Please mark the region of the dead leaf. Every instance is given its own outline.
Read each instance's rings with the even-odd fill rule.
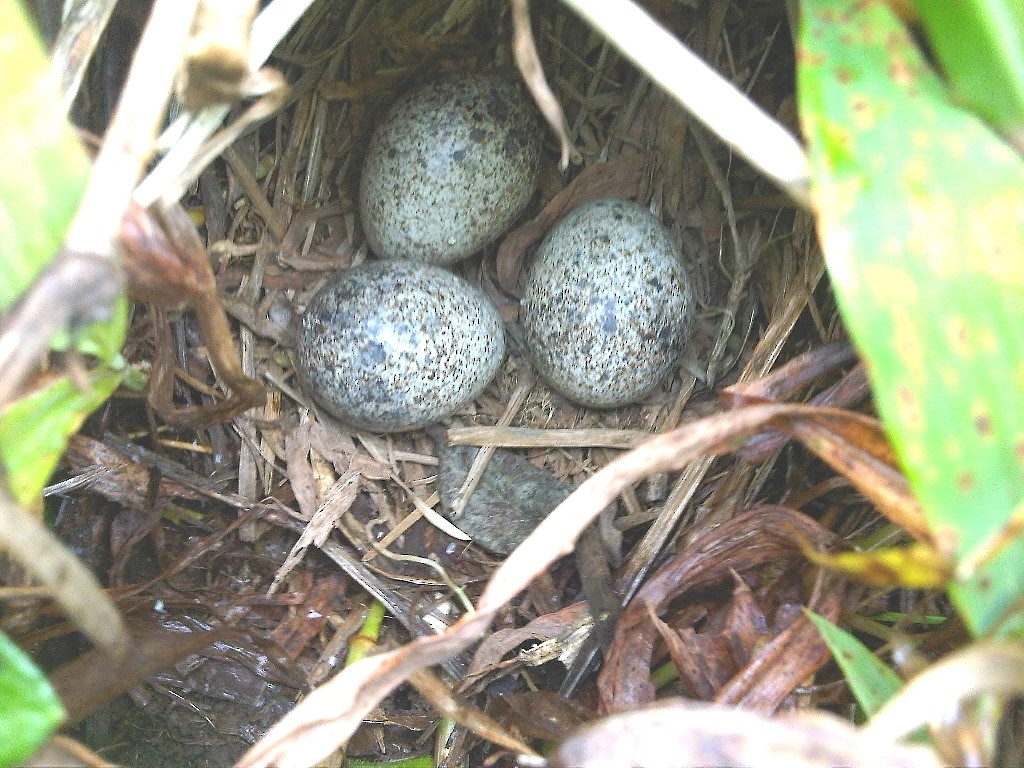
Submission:
[[[615,638],[598,678],[598,687],[603,711],[609,712],[629,709],[652,702],[655,692],[650,673],[658,628],[650,621],[650,613],[657,613],[687,590],[711,584],[728,576],[731,571],[742,572],[763,563],[798,554],[800,541],[811,539],[823,544],[832,539],[832,534],[810,518],[792,509],[771,505],[765,505],[745,512],[699,536],[642,587],[623,612],[616,627]],[[715,683],[714,675],[705,672],[709,686]]]
[[[551,741],[562,741],[586,723],[594,719],[597,714],[577,702],[550,691],[540,690],[527,690],[495,697],[490,708],[495,718],[514,728],[526,737]]]
[[[790,625],[758,650],[748,664],[742,668],[716,696],[715,703],[773,713],[793,691],[796,687],[826,664],[832,657],[820,634],[804,613],[799,613]],[[814,607],[817,612],[834,622],[839,618],[845,592],[841,587],[834,586],[826,592],[822,602]]]
[[[834,342],[811,350],[796,357],[764,376],[734,384],[723,389],[721,395],[722,400],[735,406],[751,399],[777,401],[785,399],[797,393],[800,389],[821,376],[856,360],[856,353],[849,342]]]
[[[922,511],[898,465],[895,455],[877,419],[843,409],[823,408],[794,418],[782,417],[779,428],[795,437],[837,472],[845,477],[888,518],[920,541],[928,541],[930,533]]]
[[[710,706],[674,699],[637,711],[615,715],[589,726],[559,746],[548,761],[549,768],[602,768],[616,766],[643,766],[647,768],[686,768],[690,766],[750,766],[754,768],[828,768],[839,765],[855,768],[871,768],[884,765],[911,768],[937,768],[939,762],[935,754],[925,747],[901,745],[860,732],[848,722],[823,712],[804,712],[773,718],[749,711]]]
[[[90,651],[58,669],[50,675],[50,681],[68,712],[67,724],[74,724],[92,712],[154,675],[172,666],[175,662],[221,638],[230,630],[223,629],[206,632],[176,632],[153,626],[144,630],[136,628],[132,631],[133,641],[127,653],[114,665],[110,656],[99,650]]]
[[[476,650],[469,669],[459,689],[465,690],[471,687],[481,678],[497,669],[506,667],[515,661],[503,661],[505,655],[523,643],[531,641],[543,641],[562,636],[581,618],[587,614],[587,605],[583,602],[579,602],[552,613],[539,616],[522,627],[497,630],[486,637]]]
[[[440,715],[451,719],[467,728],[477,735],[494,743],[521,754],[537,755],[525,742],[508,733],[499,723],[472,704],[458,699],[447,684],[429,670],[421,669],[411,675],[409,681]]]

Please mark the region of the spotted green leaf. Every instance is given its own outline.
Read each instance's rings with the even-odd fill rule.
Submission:
[[[1024,497],[1024,249],[1024,162],[981,121],[954,103],[905,30],[884,4],[836,0],[804,1],[798,49],[798,91],[801,116],[812,165],[812,198],[829,271],[849,332],[866,360],[880,413],[938,547],[960,563],[986,549]],[[1024,541],[1014,536],[970,575],[953,580],[949,592],[972,632],[982,634],[1001,626],[1003,615],[1024,593]]]

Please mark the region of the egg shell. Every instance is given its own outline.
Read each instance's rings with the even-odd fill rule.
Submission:
[[[664,225],[644,207],[625,200],[601,199],[586,204],[569,213],[546,236],[526,276],[520,314],[528,351],[540,373],[554,389],[580,404],[598,408],[614,407],[641,399],[663,383],[679,363],[691,328],[694,302],[692,288],[682,256]]]
[[[363,165],[359,192],[361,220],[370,248],[379,256],[448,264],[478,252],[501,236],[525,208],[535,191],[539,170],[540,148],[539,126],[530,103],[513,83],[495,74],[459,74],[436,80],[405,95],[393,105],[371,138]]]
[[[372,261],[339,273],[312,298],[301,320],[296,365],[305,390],[330,413],[353,426],[372,431],[389,432],[416,429],[442,419],[479,395],[497,372],[505,352],[504,329],[499,315],[482,293],[460,277],[436,266],[411,261]]]

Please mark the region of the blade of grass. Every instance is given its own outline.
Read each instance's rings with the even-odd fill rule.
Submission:
[[[842,671],[858,704],[869,717],[873,715],[898,692],[902,685],[901,679],[863,644],[855,637],[814,612],[804,611],[820,632]]]

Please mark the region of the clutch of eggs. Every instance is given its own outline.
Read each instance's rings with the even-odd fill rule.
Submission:
[[[483,294],[463,279],[437,266],[408,261],[387,260],[370,262],[340,272],[313,297],[301,319],[295,364],[305,391],[334,416],[355,427],[373,431],[394,432],[420,428],[448,416],[480,394],[499,369],[505,350],[504,329],[499,315]]]
[[[564,217],[546,236],[526,276],[520,313],[528,351],[540,374],[552,387],[574,401],[590,407],[609,408],[640,400],[662,384],[678,365],[688,339],[694,313],[693,290],[680,252],[663,224],[644,207],[625,200],[601,199],[582,205]]]
[[[446,265],[478,252],[501,236],[528,204],[536,188],[540,158],[540,133],[532,105],[513,83],[497,75],[472,73],[449,76],[429,83],[399,98],[372,134],[362,169],[359,194],[361,220],[370,248],[380,257],[411,259]]]

